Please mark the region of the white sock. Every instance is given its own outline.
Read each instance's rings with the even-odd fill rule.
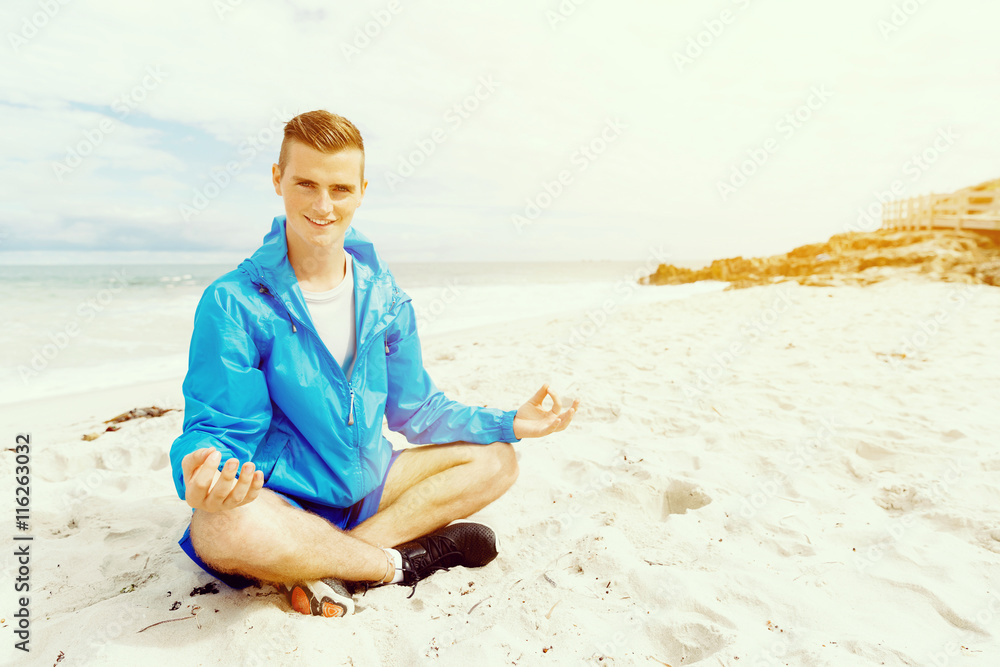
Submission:
[[[398,583],[403,580],[402,559],[401,555],[396,549],[383,548],[383,550],[393,563],[395,570],[392,580],[388,583],[393,584]]]

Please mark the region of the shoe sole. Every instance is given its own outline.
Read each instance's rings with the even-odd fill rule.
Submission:
[[[343,617],[354,613],[354,601],[339,582],[319,581],[297,583],[291,587],[283,587],[287,599],[293,610],[301,614],[326,617]]]

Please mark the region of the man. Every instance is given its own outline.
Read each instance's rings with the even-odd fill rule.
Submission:
[[[496,557],[496,536],[486,525],[456,521],[474,513],[505,493],[518,475],[512,443],[566,429],[579,402],[564,410],[547,383],[516,411],[462,405],[443,396],[424,369],[413,306],[366,236],[350,226],[366,190],[363,141],[356,127],[346,119],[321,110],[301,114],[286,124],[278,162],[271,168],[275,192],[283,198],[286,214],[275,218],[261,249],[206,289],[197,307],[186,376],[184,429],[170,450],[176,492],[193,508],[192,522],[179,544],[203,568],[235,588],[266,581],[282,587],[296,612],[335,616],[351,613],[354,603],[341,581],[414,585],[434,571],[458,565],[481,567]],[[403,433],[410,443],[427,445],[395,452],[381,432],[383,415],[392,430]],[[541,407],[546,395],[553,397],[551,410]]]

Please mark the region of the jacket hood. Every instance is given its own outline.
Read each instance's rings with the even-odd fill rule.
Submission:
[[[288,258],[286,231],[286,215],[273,218],[271,229],[264,237],[261,247],[239,265],[240,269],[247,274],[253,283],[267,288],[282,304],[287,311],[301,321],[312,322],[296,276]],[[363,312],[379,306],[370,302],[373,291],[368,287],[383,284],[387,293],[398,292],[401,298],[410,299],[396,284],[393,276],[368,237],[352,226],[348,228],[344,238],[344,250],[352,255],[354,268],[354,278],[356,293],[363,296],[357,307]],[[360,317],[361,322],[368,318]]]
[[[262,277],[277,288],[288,289],[298,281],[288,259],[287,241],[285,229],[286,223],[286,215],[273,218],[271,230],[264,236],[261,247],[239,266],[246,271],[254,278]],[[362,277],[367,281],[387,271],[387,267],[375,249],[372,241],[352,225],[345,234],[344,249],[352,254],[356,270],[360,264],[366,274]]]

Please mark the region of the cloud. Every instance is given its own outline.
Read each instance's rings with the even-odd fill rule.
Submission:
[[[994,177],[1000,133],[992,118],[1000,90],[983,84],[1000,63],[989,33],[1000,9],[969,2],[924,5],[888,36],[878,29],[892,9],[856,0],[829,7],[741,2],[673,5],[657,2],[536,3],[518,0],[501,5],[295,2],[185,1],[155,5],[98,0],[66,4],[25,42],[0,54],[0,124],[7,129],[0,176],[15,195],[0,203],[0,225],[11,231],[5,249],[90,248],[252,250],[282,205],[269,186],[270,163],[276,159],[282,122],[302,111],[323,107],[352,119],[365,135],[370,193],[355,222],[383,236],[387,253],[403,259],[449,256],[464,258],[639,258],[648,244],[664,239],[681,255],[764,252],[837,231],[853,221],[851,211],[893,180],[909,155],[924,148],[938,127],[953,124],[964,137],[911,187],[942,191]],[[777,135],[781,145],[738,191],[724,201],[717,189],[752,152]],[[834,96],[787,138],[775,126],[806,102],[813,87],[826,85]],[[6,8],[11,33],[19,36],[38,9],[36,2],[13,2]],[[597,146],[610,118],[625,125],[593,160],[580,158],[587,146]],[[534,204],[541,212],[521,234],[511,220]],[[52,165],[73,162],[73,153],[89,152],[66,174]],[[194,215],[184,213],[199,196],[208,203]],[[690,64],[679,69],[676,56],[698,52]],[[572,177],[552,196],[563,171]],[[413,174],[393,182],[408,163]]]

